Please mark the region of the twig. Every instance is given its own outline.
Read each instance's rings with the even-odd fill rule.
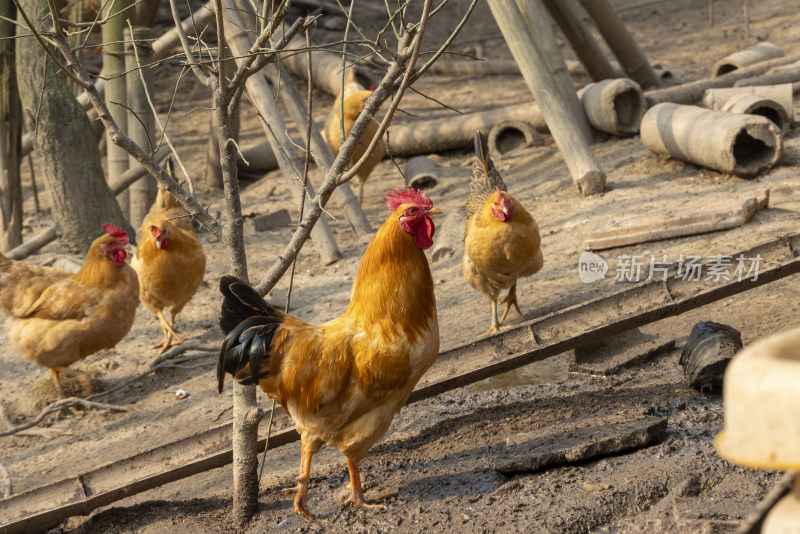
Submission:
[[[0,437],[10,435],[33,427],[40,423],[50,414],[74,406],[79,406],[85,409],[102,409],[125,412],[130,410],[123,406],[95,402],[80,398],[75,397],[71,397],[50,404],[44,408],[36,418],[28,422],[0,432]]]
[[[211,352],[219,352],[221,346],[217,345],[209,345],[198,343],[184,343],[179,345],[156,358],[150,365],[152,371],[161,364],[178,356],[188,351]]]

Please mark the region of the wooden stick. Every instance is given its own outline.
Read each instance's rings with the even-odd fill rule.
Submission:
[[[707,89],[733,86],[739,80],[763,74],[770,68],[800,61],[800,55],[794,55],[777,58],[752,65],[712,78],[703,79],[663,89],[645,91],[645,97],[650,107],[662,102],[689,104],[699,101]]]
[[[210,1],[191,16],[182,21],[183,31],[188,35],[195,36],[195,29],[201,31],[214,19],[214,13]],[[179,34],[176,28],[172,28],[154,41],[152,44],[154,61],[160,60],[165,58],[173,48],[179,44]],[[22,142],[22,157],[33,151],[33,138],[28,134],[24,134]],[[84,92],[78,96],[79,103],[86,109],[92,108],[92,106],[87,94]],[[105,93],[105,80],[100,79],[95,84],[98,92],[102,98]]]
[[[318,88],[334,96],[340,94],[343,73],[341,55],[325,50],[313,50],[311,54],[313,85]],[[304,42],[298,41],[293,41],[286,46],[285,50],[295,50],[295,53],[283,56],[281,61],[292,74],[306,79],[308,59],[306,52],[302,51],[306,46]],[[370,80],[364,69],[357,65],[351,65],[347,68],[353,69],[358,82],[365,87],[370,87]]]
[[[544,5],[560,29],[576,56],[592,79],[597,82],[605,79],[617,77],[616,71],[603,53],[597,42],[574,11],[571,2],[564,0],[541,0]]]
[[[580,193],[585,196],[599,193],[604,190],[606,177],[598,161],[592,152],[583,128],[574,122],[574,114],[564,100],[561,90],[549,70],[542,44],[537,42],[538,36],[524,21],[524,16],[515,0],[489,0],[489,6],[535,99],[539,105],[556,143],[562,152],[571,176]],[[573,98],[577,99],[573,92]]]
[[[129,409],[123,406],[95,402],[76,397],[72,397],[54,402],[45,407],[36,418],[26,423],[19,425],[0,431],[0,437],[10,435],[33,427],[39,424],[51,413],[60,411],[66,408],[74,406],[79,406],[85,409],[93,408],[127,412]]]
[[[279,92],[293,122],[299,127],[303,124],[308,113],[307,108],[298,89],[282,65],[273,63],[265,67],[264,72],[273,87],[278,88]],[[371,234],[372,229],[356,197],[348,184],[341,184],[334,192],[338,207],[343,211],[347,220],[356,233],[364,235]],[[328,145],[323,138],[318,127],[312,121],[311,130],[311,144],[312,156],[316,156],[316,163],[323,173],[333,165],[334,157]],[[312,68],[314,68],[314,62],[312,58]]]
[[[263,118],[262,124],[273,152],[277,156],[280,167],[294,197],[299,202],[301,195],[306,194],[299,180],[299,174],[302,168],[302,161],[294,147],[288,141],[285,124],[275,104],[270,86],[262,73],[257,73],[246,80],[246,90],[252,102]],[[236,10],[229,10],[224,16],[227,44],[240,63],[252,45],[249,34],[243,28]],[[325,220],[321,219],[316,223],[311,231],[312,242],[324,266],[339,260],[341,255],[331,231]],[[314,192],[310,183],[307,192],[313,198]]]
[[[626,27],[607,0],[580,0],[584,8],[594,22],[606,42],[618,60],[625,73],[644,88],[661,86],[661,80],[656,74],[642,51]]]

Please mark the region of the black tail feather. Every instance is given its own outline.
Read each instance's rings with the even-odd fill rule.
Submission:
[[[217,367],[218,392],[222,391],[226,373],[230,374],[239,382],[246,385],[257,383],[268,372],[265,368],[262,375],[262,363],[269,360],[270,345],[275,332],[283,319],[283,314],[265,302],[249,284],[233,276],[223,276],[219,283],[223,298],[220,320],[220,326],[226,337],[222,345]]]

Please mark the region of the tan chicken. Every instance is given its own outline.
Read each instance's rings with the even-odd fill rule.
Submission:
[[[475,139],[476,159],[470,184],[470,193],[466,203],[467,221],[464,238],[465,250],[462,263],[464,276],[471,286],[487,296],[491,303],[492,320],[490,329],[482,335],[499,331],[500,325],[497,314],[497,301],[502,291],[508,289],[507,295],[503,301],[506,305],[501,321],[505,320],[512,304],[521,315],[516,296],[516,285],[519,278],[537,273],[543,266],[540,235],[536,221],[515,198],[510,195],[488,152],[488,148],[481,133],[477,131]]]
[[[334,155],[338,155],[342,142],[349,134],[354,124],[364,107],[364,101],[372,95],[373,91],[369,90],[353,90],[353,83],[349,83],[345,88],[345,95],[343,105],[339,96],[335,99],[323,129],[323,134]],[[381,139],[365,163],[356,174],[359,179],[359,202],[363,204],[363,192],[364,184],[374,168],[381,160],[386,152],[386,143]],[[378,131],[378,124],[372,119],[367,124],[363,132],[346,168],[350,168],[361,159]],[[343,116],[344,133],[342,135],[342,116]],[[339,112],[343,110],[343,115]]]
[[[104,234],[92,243],[82,266],[76,274],[54,268],[13,261],[0,254],[0,306],[7,316],[6,327],[12,345],[21,350],[26,360],[49,368],[59,398],[66,398],[58,375],[59,371],[99,350],[113,347],[127,334],[133,323],[138,302],[139,287],[136,274],[126,262],[128,239],[126,232],[113,224],[104,224]]]
[[[139,277],[140,298],[145,307],[157,316],[165,339],[152,348],[161,348],[161,353],[182,342],[174,328],[175,318],[199,288],[205,274],[206,258],[203,248],[198,240],[190,218],[174,197],[159,184],[157,198],[142,223],[140,242],[137,248],[136,257],[132,264]],[[164,311],[169,307],[171,314],[169,322],[165,317]]]

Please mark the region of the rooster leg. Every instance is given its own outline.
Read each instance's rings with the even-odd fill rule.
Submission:
[[[522,314],[517,302],[516,291],[516,282],[510,288],[507,296],[502,302],[506,304],[506,307],[501,319],[501,321],[504,321],[512,305],[521,316]]]
[[[302,515],[308,520],[312,522],[318,521],[325,522],[325,520],[315,518],[308,509],[307,504],[307,498],[310,476],[311,459],[314,453],[318,451],[322,444],[319,440],[310,441],[304,437],[301,441],[301,463],[300,474],[297,479],[298,485],[294,488],[290,488],[283,491],[288,494],[295,493],[294,507],[297,512]]]
[[[492,324],[489,330],[482,334],[478,336],[480,338],[492,333],[497,332],[500,330],[497,313],[497,303],[495,299],[491,300],[492,316]]]
[[[355,508],[370,507],[378,507],[385,508],[385,505],[379,504],[367,504],[367,502],[375,502],[389,498],[393,496],[393,494],[389,493],[382,496],[365,500],[363,494],[359,470],[357,462],[353,461],[349,458],[346,459],[351,481],[350,487],[352,492],[350,497],[345,501],[345,505],[352,503]]]

